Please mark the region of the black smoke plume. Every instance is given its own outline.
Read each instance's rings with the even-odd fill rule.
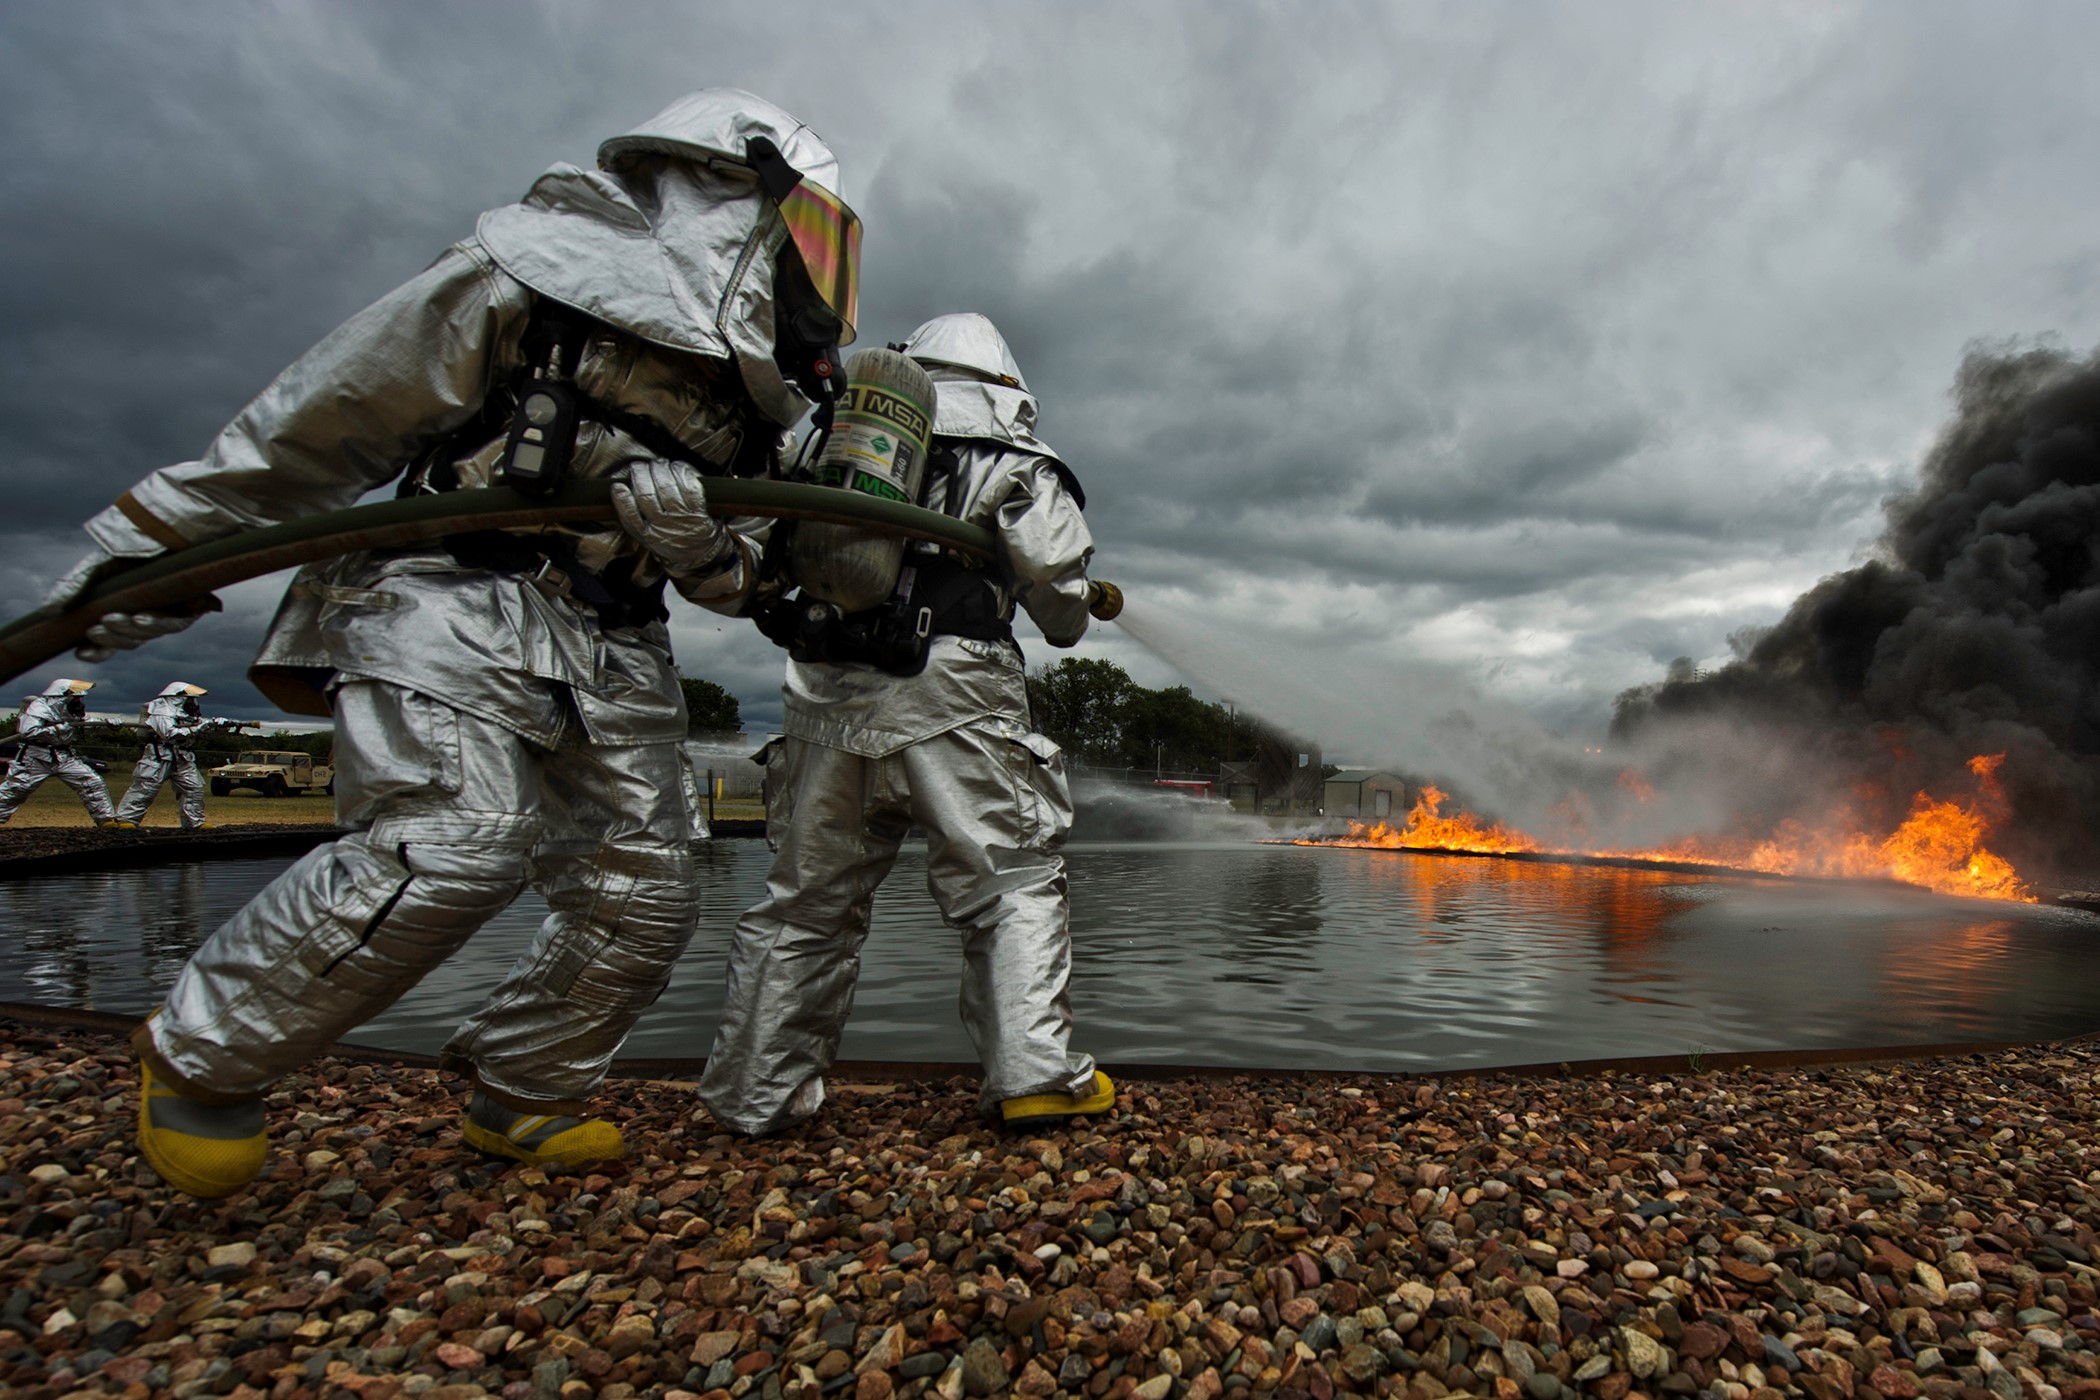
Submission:
[[[1893,828],[1919,790],[1950,798],[1976,791],[1966,761],[1979,754],[2006,754],[1999,773],[2011,811],[1990,844],[2031,878],[2074,883],[2100,877],[2100,351],[2081,359],[2053,349],[1972,348],[1955,380],[1955,413],[1923,464],[1918,488],[1886,503],[1886,529],[1870,562],[1820,581],[1771,629],[1731,638],[1738,659],[1715,672],[1695,675],[1681,662],[1669,679],[1619,696],[1613,736],[1664,758],[1654,779],[1733,782],[1728,804],[1735,827],[1747,833],[1851,795]],[[1725,732],[1761,735],[1758,754],[1728,744],[1728,758],[1677,737]]]

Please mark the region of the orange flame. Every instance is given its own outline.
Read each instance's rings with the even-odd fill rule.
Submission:
[[[1306,843],[1397,848],[1414,848],[1501,854],[1540,851],[1541,845],[1528,836],[1496,821],[1484,825],[1468,812],[1445,818],[1439,812],[1447,794],[1433,785],[1425,785],[1404,826],[1397,829],[1382,822],[1368,825],[1352,822],[1349,837],[1330,842]]]
[[[1819,826],[1788,818],[1762,840],[1719,840],[1690,837],[1646,850],[1552,849],[1522,831],[1463,812],[1443,816],[1444,791],[1426,785],[1402,827],[1352,822],[1347,835],[1299,842],[1356,847],[1454,851],[1491,854],[1546,853],[1707,865],[1785,875],[1891,879],[1947,894],[2033,903],[2037,899],[2009,862],[1984,847],[1991,832],[2009,813],[2009,805],[1996,775],[2005,755],[1975,756],[1967,765],[1977,781],[1977,793],[1967,804],[1916,793],[1908,816],[1891,834],[1876,837],[1851,810],[1840,811]],[[1630,769],[1620,776],[1620,787],[1637,801],[1651,800],[1655,789]],[[1570,816],[1582,804],[1563,804]]]

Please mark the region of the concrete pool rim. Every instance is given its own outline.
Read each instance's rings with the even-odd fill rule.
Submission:
[[[1103,1063],[1100,1067],[1121,1083],[1187,1079],[1294,1079],[1329,1082],[1451,1080],[1506,1077],[1539,1079],[1612,1077],[1671,1078],[1729,1071],[1819,1070],[1991,1055],[2100,1041],[2100,1030],[2074,1036],[1998,1042],[1961,1042],[1757,1051],[1694,1051],[1670,1055],[1617,1057],[1501,1065],[1391,1070],[1226,1066],[1156,1062]],[[0,1001],[0,1024],[51,1031],[78,1031],[128,1037],[144,1016],[46,1004]],[[977,1063],[839,1060],[829,1074],[842,1081],[926,1082],[979,1075]],[[688,1084],[699,1079],[705,1058],[633,1057],[615,1060],[609,1072],[612,1078]],[[342,1061],[437,1070],[437,1056],[342,1041],[319,1053]]]

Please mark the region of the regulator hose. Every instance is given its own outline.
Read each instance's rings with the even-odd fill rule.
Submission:
[[[100,574],[62,611],[36,610],[0,628],[0,685],[82,644],[91,625],[109,613],[171,611],[194,608],[219,587],[351,552],[425,544],[452,534],[614,519],[609,481],[572,482],[547,495],[528,495],[504,486],[382,501],[259,528],[149,558],[119,561]],[[905,538],[932,541],[973,559],[990,560],[996,549],[991,531],[930,510],[836,487],[712,476],[705,486],[711,513],[725,517],[750,516],[849,524]]]

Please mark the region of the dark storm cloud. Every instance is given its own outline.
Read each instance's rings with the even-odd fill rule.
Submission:
[[[912,3],[869,14],[822,6],[571,5],[16,5],[0,16],[0,114],[12,139],[0,180],[0,413],[10,425],[0,532],[0,613],[23,609],[81,544],[75,525],[152,467],[187,458],[305,345],[417,270],[555,159],[589,164],[597,141],[697,84],[758,90],[817,126],[841,155],[848,197],[867,221],[865,344],[896,338],[931,314],[975,308],[1000,324],[1044,404],[1042,431],[1088,483],[1100,572],[1221,610],[1294,604],[1316,635],[1368,634],[1480,669],[1536,710],[1599,722],[1610,694],[1654,676],[1659,654],[1722,658],[1729,631],[1778,617],[1806,586],[1848,564],[1924,451],[1962,345],[1978,335],[2059,333],[2074,346],[2100,341],[2089,181],[2072,180],[2100,112],[2078,65],[2100,21],[2070,8],[2012,23],[1961,8],[1825,7],[1809,18],[1664,6],[1397,7],[1388,5],[993,8]],[[273,597],[256,584],[187,638],[109,667],[128,683],[203,663],[228,695]],[[777,714],[778,653],[734,627],[680,615],[683,664],[735,688],[749,713]],[[1172,681],[1113,628],[1084,645]]]
[[[1710,675],[1676,677],[1623,698],[1617,729],[1630,740],[1653,742],[1679,728],[1727,722],[1786,736],[1787,747],[1817,756],[1823,769],[1856,776],[1901,806],[1912,791],[1946,792],[1976,755],[2002,754],[2012,813],[2000,835],[2016,865],[2065,877],[2100,869],[2100,577],[2100,354],[2078,361],[2058,352],[1978,349],[1962,367],[1956,415],[1926,460],[1916,490],[1890,502],[1879,557],[1817,583],[1777,624],[1745,639],[1740,658]],[[1796,791],[1745,793],[1747,802],[1787,801]]]

